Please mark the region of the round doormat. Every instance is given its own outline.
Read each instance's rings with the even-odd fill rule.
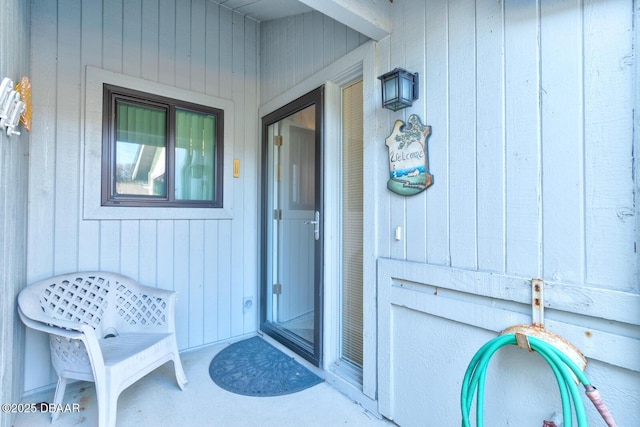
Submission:
[[[209,369],[210,376],[217,385],[228,391],[247,396],[277,396],[297,392],[320,383],[322,379],[291,358],[274,347],[259,337],[254,337],[232,344],[222,350],[212,359]]]

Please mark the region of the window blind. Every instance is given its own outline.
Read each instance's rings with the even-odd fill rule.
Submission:
[[[342,170],[343,174],[342,189],[342,281],[341,322],[341,357],[362,369],[363,357],[363,197],[363,105],[362,80],[343,89],[343,101]]]

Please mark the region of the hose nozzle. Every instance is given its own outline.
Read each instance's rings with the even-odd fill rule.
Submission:
[[[585,392],[587,396],[592,402],[597,410],[600,414],[606,423],[608,427],[617,427],[616,423],[609,411],[601,396],[599,392],[595,387],[590,384],[585,385]]]

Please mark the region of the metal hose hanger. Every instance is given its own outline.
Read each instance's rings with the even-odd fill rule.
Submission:
[[[480,348],[471,361],[463,379],[460,400],[462,411],[462,427],[470,427],[469,418],[475,392],[477,394],[476,415],[476,427],[483,427],[483,411],[485,376],[489,362],[494,353],[506,345],[526,346],[530,351],[538,353],[547,363],[555,375],[562,401],[562,411],[563,425],[572,427],[572,401],[578,427],[587,427],[587,419],[578,388],[579,383],[583,385],[587,395],[609,427],[618,427],[601,398],[600,393],[591,383],[583,372],[584,368],[574,361],[575,357],[572,350],[562,351],[543,339],[534,337],[532,331],[537,331],[544,336],[552,336],[563,341],[560,337],[535,326],[519,325],[506,330],[499,336],[488,342]]]
[[[486,370],[492,356],[500,348],[507,345],[515,345],[537,353],[548,363],[556,378],[562,402],[563,426],[572,427],[572,401],[578,427],[587,427],[587,421],[583,403],[577,386],[582,384],[587,395],[609,427],[618,427],[603,401],[597,389],[593,387],[583,371],[586,367],[586,359],[576,348],[563,338],[543,328],[543,316],[542,281],[535,279],[532,282],[533,294],[532,303],[534,324],[513,326],[505,330],[497,337],[491,340],[481,347],[470,362],[464,377],[461,393],[462,427],[470,427],[469,417],[475,393],[477,397],[476,408],[476,427],[483,427],[483,407]]]

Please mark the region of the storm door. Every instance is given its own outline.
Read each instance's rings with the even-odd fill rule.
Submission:
[[[323,228],[322,201],[322,135],[323,87],[321,87],[262,118],[263,153],[262,269],[261,330],[318,366],[321,358],[322,284],[322,232]]]

